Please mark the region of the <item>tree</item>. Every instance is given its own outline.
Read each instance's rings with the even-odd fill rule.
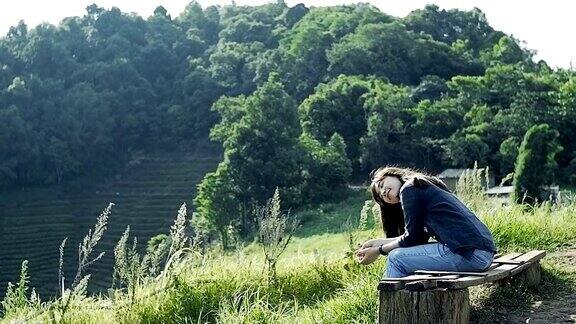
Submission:
[[[467,168],[472,166],[476,162],[480,165],[486,165],[486,158],[489,151],[488,145],[476,134],[467,134],[460,132],[456,132],[450,139],[446,148],[446,155],[453,165],[457,167]]]
[[[404,154],[409,157],[409,162],[426,167],[431,170],[440,170],[445,163],[445,147],[450,137],[458,130],[462,128],[464,110],[459,100],[451,97],[447,97],[440,100],[432,101],[425,99],[410,109],[410,115],[415,119],[410,125],[410,132],[413,145],[409,146],[405,144],[404,147],[410,147],[411,153],[407,149]]]
[[[491,51],[488,50],[483,53],[483,59],[486,63],[486,65],[501,64],[507,64],[524,63],[528,67],[536,67],[532,60],[534,53],[527,50],[522,49],[519,45],[517,40],[507,35],[501,37],[498,42],[493,47]]]
[[[282,17],[286,26],[286,27],[291,28],[309,12],[309,10],[304,4],[300,3],[286,10]]]
[[[34,143],[35,132],[22,118],[20,111],[17,107],[13,106],[6,109],[0,108],[0,123],[3,127],[0,127],[0,188],[4,187],[8,187],[18,182],[20,176],[19,170],[22,165],[32,159],[39,148]]]
[[[560,132],[559,140],[564,149],[558,156],[558,162],[563,166],[570,166],[569,168],[575,170],[576,162],[576,141],[573,140],[576,138],[576,75],[572,74],[566,79],[561,82],[559,86],[558,96],[559,110],[556,115],[557,123],[556,130],[557,128]],[[567,173],[570,175],[567,178],[571,177],[576,180],[574,173]],[[573,179],[572,183],[576,184],[576,183]]]
[[[255,76],[254,66],[250,64],[257,59],[257,53],[263,51],[265,47],[262,43],[258,42],[250,43],[246,44],[242,43],[228,42],[220,42],[213,51],[213,53],[210,57],[210,71],[214,80],[218,81],[223,88],[227,90],[227,94],[232,96],[240,94],[247,94],[253,92],[256,86],[253,80]]]
[[[214,172],[207,174],[198,186],[198,191],[194,203],[197,209],[197,215],[202,218],[206,222],[199,222],[210,226],[206,229],[195,229],[204,231],[209,230],[215,230],[219,236],[222,248],[226,250],[230,248],[230,241],[229,230],[231,226],[237,226],[241,221],[241,211],[238,204],[238,189],[235,185],[230,173],[228,163],[222,162]]]
[[[413,127],[417,130],[419,135],[436,139],[448,138],[461,127],[463,119],[464,112],[458,100],[451,98],[446,98],[448,99],[433,102],[426,100],[422,101],[411,110],[412,115],[416,117],[416,122]]]
[[[344,140],[338,133],[334,133],[326,145],[324,145],[307,133],[303,133],[300,138],[300,142],[306,151],[307,161],[303,164],[305,165],[302,194],[308,202],[320,202],[332,200],[338,196],[346,186],[352,172],[351,162],[346,155],[346,145]]]
[[[366,109],[364,104],[365,96],[377,81],[362,77],[342,75],[328,83],[318,86],[314,94],[304,100],[298,109],[303,130],[324,145],[335,132],[341,135],[346,144],[348,158],[352,161],[354,169],[358,169],[359,149],[360,139],[366,131]]]
[[[359,26],[353,34],[348,35],[330,49],[327,54],[329,65],[328,70],[333,77],[342,74],[351,74],[374,75],[387,78],[393,83],[417,85],[423,76],[430,75],[436,75],[442,78],[448,78],[460,74],[482,74],[482,68],[460,57],[446,44],[434,41],[426,37],[408,31],[404,25],[398,22],[383,24],[368,24]]]
[[[378,76],[387,78],[393,82],[407,84],[414,83],[414,68],[412,64],[410,54],[414,49],[414,42],[401,23],[393,23],[391,24],[372,24],[359,27],[354,34],[350,34],[328,51],[327,58],[330,63],[329,70],[332,76],[343,74],[356,74],[367,75],[374,74]]]
[[[408,139],[409,134],[408,125],[412,122],[409,110],[415,105],[410,99],[408,88],[396,86],[379,80],[374,82],[369,92],[364,97],[363,107],[366,112],[366,131],[360,139],[360,162],[363,173],[380,166],[387,164],[400,163],[407,164],[413,162],[418,153],[414,151],[413,147]]]
[[[370,4],[358,4],[347,6],[321,7],[312,8],[291,30],[287,31],[284,37],[280,39],[278,48],[282,57],[279,68],[280,74],[286,82],[287,90],[296,100],[300,101],[307,97],[319,83],[325,81],[328,66],[327,51],[348,34],[352,33],[361,25],[380,23],[389,23],[395,19],[390,16],[386,15]],[[333,77],[339,73],[332,73]],[[356,72],[350,74],[360,74]]]
[[[277,187],[283,195],[287,206],[296,206],[301,200],[301,164],[304,152],[298,142],[298,138],[301,132],[295,102],[284,90],[276,74],[271,74],[269,80],[248,97],[231,98],[223,97],[214,105],[214,109],[221,115],[222,119],[211,131],[212,138],[224,144],[224,161],[228,164],[229,176],[237,188],[240,188],[234,198],[234,204],[241,212],[241,231],[246,234],[254,223],[254,219],[249,218],[254,205],[265,201],[269,193]]]
[[[510,137],[502,142],[499,149],[499,154],[501,158],[501,162],[500,166],[503,173],[503,175],[508,174],[514,171],[515,163],[517,159],[519,150],[519,143],[518,139],[514,137]]]
[[[281,41],[280,48],[284,60],[279,68],[287,81],[289,91],[295,95],[296,99],[300,100],[306,97],[322,79],[326,73],[326,69],[328,65],[325,52],[329,47],[332,40],[329,34],[325,33],[320,27],[302,21],[294,31]]]
[[[551,184],[555,182],[554,177],[557,171],[557,163],[555,159],[557,153],[561,151],[562,147],[557,143],[558,132],[546,124],[540,124],[532,127],[527,131],[520,147],[518,156],[515,167],[513,182],[515,199],[520,202],[534,203],[536,200],[543,201],[542,186]]]
[[[454,43],[458,40],[467,40],[473,52],[477,55],[482,49],[490,48],[497,42],[504,33],[494,30],[489,24],[484,13],[477,8],[469,11],[462,11],[457,9],[445,10],[440,10],[437,5],[426,5],[424,9],[414,10],[403,20],[408,29],[417,33],[425,33],[431,36],[434,40],[442,42],[449,45]]]
[[[425,99],[432,101],[440,99],[441,96],[449,90],[445,80],[437,76],[433,75],[429,75],[424,77],[418,86],[412,90],[412,101],[419,102]]]

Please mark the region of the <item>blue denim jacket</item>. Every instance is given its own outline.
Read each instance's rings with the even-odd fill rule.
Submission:
[[[401,188],[400,196],[401,204],[404,214],[406,231],[400,238],[399,247],[408,247],[422,244],[428,241],[430,236],[434,237],[437,241],[444,244],[451,250],[458,253],[466,253],[478,249],[493,252],[497,251],[490,231],[454,194],[432,185],[428,185],[416,187],[410,182]]]

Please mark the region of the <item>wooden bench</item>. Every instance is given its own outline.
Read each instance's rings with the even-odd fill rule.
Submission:
[[[545,251],[535,250],[525,253],[512,253],[501,256],[497,256],[487,271],[478,273],[433,271],[416,271],[416,274],[402,278],[383,278],[378,285],[379,295],[379,306],[378,323],[469,323],[470,304],[468,287],[495,282],[514,277],[519,278],[526,286],[533,286],[538,284],[540,280],[540,265],[539,260],[545,256]]]

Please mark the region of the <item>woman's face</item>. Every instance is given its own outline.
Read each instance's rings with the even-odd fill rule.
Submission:
[[[380,195],[385,202],[389,204],[396,204],[400,202],[399,194],[402,184],[400,180],[396,177],[392,176],[385,176],[379,183],[378,187],[379,187],[378,191]]]

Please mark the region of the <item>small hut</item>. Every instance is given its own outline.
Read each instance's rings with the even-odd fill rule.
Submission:
[[[514,191],[514,190],[513,186],[495,186],[497,187],[492,187],[485,191],[486,195],[490,196],[491,197],[509,197]]]
[[[461,175],[466,172],[473,172],[473,169],[446,169],[441,173],[436,176],[443,181],[448,187],[451,191],[455,191],[457,183]],[[489,173],[488,187],[493,187],[495,184],[495,179],[493,175]]]

